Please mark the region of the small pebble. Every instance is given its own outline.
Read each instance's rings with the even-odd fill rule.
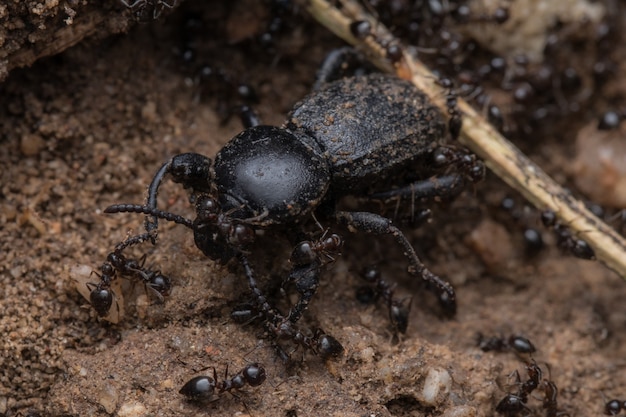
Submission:
[[[451,407],[445,410],[441,416],[442,417],[476,417],[477,413],[476,409],[470,406],[462,405],[464,406],[459,406]]]
[[[107,382],[103,387],[101,391],[98,400],[99,404],[102,405],[105,410],[107,414],[113,414],[117,406],[119,396],[116,388],[112,384]]]
[[[138,417],[147,415],[148,411],[144,405],[140,403],[136,402],[132,402],[128,403],[125,403],[121,405],[119,410],[117,414],[118,417]]]

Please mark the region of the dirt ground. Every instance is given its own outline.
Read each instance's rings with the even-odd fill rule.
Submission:
[[[109,22],[100,34],[25,68],[10,64],[2,67],[11,71],[0,86],[0,188],[0,334],[0,416],[282,415],[287,416],[492,416],[500,399],[517,391],[514,372],[527,380],[524,361],[511,352],[483,352],[476,346],[477,334],[527,336],[538,349],[533,357],[559,389],[557,415],[599,416],[608,398],[626,399],[626,283],[597,262],[578,259],[558,249],[552,232],[539,226],[537,214],[492,174],[451,204],[434,204],[431,222],[418,229],[405,229],[427,266],[456,286],[459,310],[453,319],[443,319],[434,297],[409,278],[401,251],[391,240],[351,234],[338,228],[346,241],[342,256],[330,266],[303,321],[303,328],[321,327],[341,342],[346,351],[340,360],[326,362],[311,354],[294,353],[295,365],[281,363],[258,322],[240,326],[229,318],[233,307],[250,299],[241,269],[217,266],[196,249],[188,229],[162,222],[159,242],[132,251],[173,279],[174,288],[164,304],[147,302],[143,286],[124,288],[125,317],[116,325],[100,319],[77,290],[70,271],[79,265],[97,271],[115,245],[131,232],[140,233],[144,216],[131,214],[105,215],[101,210],[118,202],[142,203],[151,175],[173,154],[190,151],[212,156],[243,127],[237,117],[227,117],[240,82],[254,87],[258,96],[257,109],[264,123],[280,125],[291,106],[310,91],[318,66],[329,51],[343,44],[307,18],[295,17],[270,49],[244,39],[262,32],[267,19],[247,16],[254,7],[242,0],[229,7],[219,2],[188,1],[166,16],[147,24],[133,24],[130,14],[116,4],[107,8]],[[578,193],[575,176],[588,172],[574,164],[576,132],[596,125],[602,110],[624,108],[626,44],[614,42],[610,58],[616,68],[601,87],[586,90],[580,109],[561,119],[537,121],[530,133],[511,124],[510,135],[549,173]],[[222,375],[227,365],[231,374],[251,362],[261,362],[267,371],[267,383],[202,405],[187,402],[177,391],[186,381],[214,366]],[[407,333],[395,339],[383,303],[360,304],[354,292],[363,282],[358,271],[375,262],[388,281],[397,282],[396,297],[413,297]],[[185,189],[168,182],[161,193],[161,208],[192,217]],[[547,244],[536,254],[530,254],[521,234],[526,224],[539,230]],[[289,249],[280,244],[267,250],[267,263],[284,274]],[[543,393],[540,388],[528,399],[528,415],[551,415],[542,406]],[[499,206],[505,196],[513,197],[521,214],[517,220]],[[227,75],[197,82],[203,62]],[[585,61],[575,51],[589,51],[581,41],[571,51],[572,61]],[[271,287],[276,276],[261,276],[261,287]],[[619,26],[611,26],[613,39],[620,39]],[[105,37],[126,27],[127,33]],[[181,56],[193,46],[194,56]],[[615,7],[614,1],[596,3]]]

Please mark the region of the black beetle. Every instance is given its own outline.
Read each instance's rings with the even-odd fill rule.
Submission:
[[[155,244],[159,218],[177,222],[193,230],[196,245],[207,256],[223,264],[236,257],[244,267],[248,281],[269,328],[280,338],[291,338],[306,347],[319,351],[319,342],[327,335],[309,338],[293,327],[315,292],[324,261],[321,255],[294,266],[290,279],[295,281],[300,300],[285,317],[272,307],[256,284],[247,256],[258,229],[301,230],[312,218],[333,221],[353,231],[391,235],[401,247],[409,262],[409,273],[424,280],[429,288],[435,291],[446,314],[453,315],[456,310],[455,294],[451,285],[428,270],[422,263],[404,234],[387,218],[371,212],[342,211],[337,208],[341,199],[348,195],[369,199],[429,199],[455,197],[468,182],[475,182],[484,175],[484,166],[472,154],[441,144],[446,136],[446,119],[440,110],[420,91],[409,82],[381,74],[371,74],[343,79],[328,84],[296,104],[283,127],[257,125],[248,128],[236,136],[217,153],[214,164],[210,158],[194,153],[186,153],[175,156],[160,168],[150,184],[146,205],[121,204],[108,207],[106,213],[134,212],[147,214],[145,227]],[[166,176],[191,190],[191,201],[195,204],[196,217],[193,221],[157,209],[157,195],[160,184]]]

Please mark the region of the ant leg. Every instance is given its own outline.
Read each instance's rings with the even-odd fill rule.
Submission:
[[[423,279],[429,289],[437,293],[439,303],[445,314],[450,317],[456,313],[456,301],[454,289],[451,285],[434,274],[426,268],[417,255],[414,249],[401,230],[392,224],[391,220],[376,214],[367,212],[352,212],[340,211],[336,213],[336,221],[354,231],[359,231],[379,235],[385,234],[391,235],[402,248],[409,262],[408,272],[413,276],[417,276]]]

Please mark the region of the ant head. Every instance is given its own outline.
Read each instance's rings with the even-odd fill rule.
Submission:
[[[343,346],[335,338],[331,336],[326,334],[321,334],[317,340],[317,350],[321,358],[325,360],[330,359],[334,359],[339,358],[343,354],[344,350]]]
[[[254,363],[247,366],[243,369],[242,374],[245,380],[249,385],[253,387],[261,385],[266,379],[266,373],[264,368],[258,364]]]
[[[154,290],[162,296],[169,296],[171,291],[172,286],[170,278],[164,275],[159,272],[155,272],[149,274],[148,286]]]
[[[197,214],[196,223],[216,223],[221,213],[221,208],[218,202],[213,198],[207,195],[201,195],[196,202],[196,216]]]
[[[328,252],[338,254],[343,245],[343,239],[337,234],[332,233],[328,238],[323,239],[323,243],[324,249]]]

